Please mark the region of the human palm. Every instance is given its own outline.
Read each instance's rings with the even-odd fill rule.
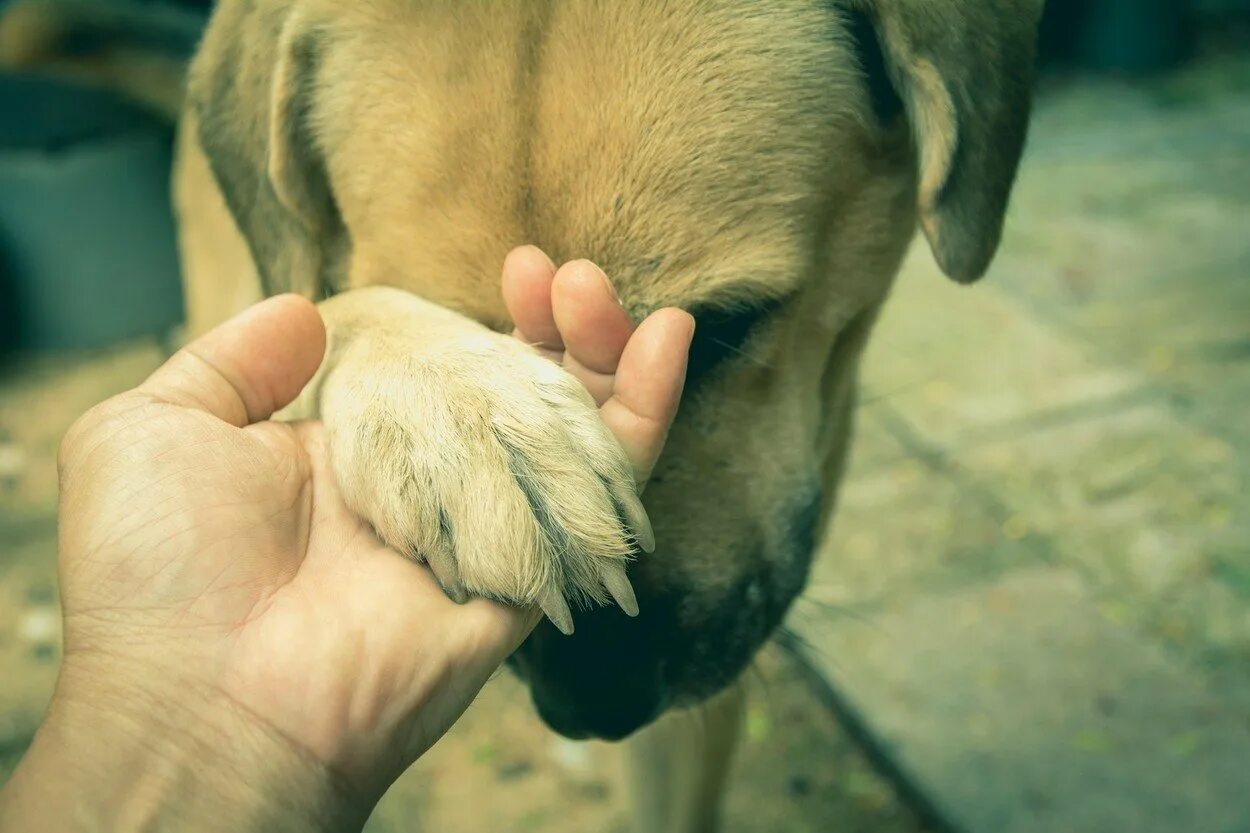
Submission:
[[[181,352],[142,386],[96,407],[72,428],[62,448],[61,565],[67,679],[85,678],[141,709],[187,697],[239,714],[336,773],[357,793],[375,796],[449,727],[493,671],[533,627],[539,614],[479,599],[459,606],[446,599],[430,571],[387,548],[343,504],[330,471],[320,424],[271,422],[268,418],[296,395],[321,360],[325,335],[314,306],[286,296],[259,305]],[[527,247],[508,256],[503,289],[520,338],[541,344],[587,385],[644,482],[677,407],[692,323],[684,313],[663,309],[634,330],[596,268],[582,261],[555,270],[541,253]]]

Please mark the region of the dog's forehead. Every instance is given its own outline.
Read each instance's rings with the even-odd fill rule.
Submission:
[[[673,286],[674,274],[698,275],[697,286],[710,297],[727,292],[758,295],[742,286],[757,281],[762,289],[795,272],[810,255],[819,231],[814,222],[836,176],[835,156],[844,136],[855,129],[856,101],[847,92],[858,89],[850,50],[843,47],[833,15],[811,3],[761,3],[748,10],[742,3],[664,4],[667,14],[629,24],[620,19],[612,21],[617,37],[603,38],[603,20],[589,13],[567,23],[567,32],[553,37],[546,53],[544,87],[538,101],[532,166],[540,224],[556,226],[568,215],[597,219],[566,228],[570,248],[600,251],[619,274],[652,281],[657,290]]]
[[[339,25],[355,30],[323,70],[331,116],[322,118],[345,216],[369,210],[375,219],[432,210],[479,234],[540,242],[555,258],[591,256],[648,304],[690,302],[691,286],[708,298],[757,297],[789,282],[808,264],[839,169],[838,154],[855,145],[866,102],[842,21],[827,3],[745,0],[697,3],[616,0],[610,3],[480,4],[369,4],[370,14],[354,13]]]

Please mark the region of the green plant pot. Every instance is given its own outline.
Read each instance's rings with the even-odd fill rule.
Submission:
[[[1170,68],[1186,58],[1191,48],[1189,3],[1184,0],[1091,0],[1086,8],[1082,35],[1077,42],[1082,64],[1091,69],[1132,74],[1150,73]]]
[[[140,336],[167,332],[182,319],[182,302],[169,189],[171,130],[112,96],[42,79],[0,75],[0,299],[2,339],[8,347],[26,350],[93,347]]]

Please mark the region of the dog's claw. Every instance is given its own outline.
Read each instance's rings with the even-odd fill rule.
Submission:
[[[645,553],[652,553],[655,549],[655,537],[651,523],[639,497],[632,489],[624,488],[617,491],[625,492],[616,496],[626,525],[633,533],[637,546]]]
[[[566,600],[559,590],[554,588],[549,590],[540,601],[540,606],[555,627],[567,636],[571,635],[574,631],[572,615]]]
[[[601,578],[603,585],[623,611],[630,617],[636,617],[639,612],[637,600],[631,584],[626,575],[624,566],[620,564],[614,564],[601,569]]]
[[[441,541],[425,554],[424,560],[438,581],[444,592],[455,604],[465,604],[469,599],[469,594],[462,583],[455,559],[447,542]]]

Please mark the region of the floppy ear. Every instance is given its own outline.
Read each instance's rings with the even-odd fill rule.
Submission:
[[[263,3],[226,4],[219,5],[188,80],[188,102],[196,118],[198,137],[231,212],[249,246],[267,294],[292,291],[315,296],[326,284],[326,273],[344,237],[313,126],[320,52],[325,41],[324,32],[311,24],[296,3],[277,9]]]
[[[919,155],[918,207],[921,225],[942,271],[959,282],[973,282],[985,272],[999,245],[1004,214],[1027,133],[1037,34],[1043,0],[846,0],[849,6],[866,14],[873,22],[892,79],[906,109]]]

